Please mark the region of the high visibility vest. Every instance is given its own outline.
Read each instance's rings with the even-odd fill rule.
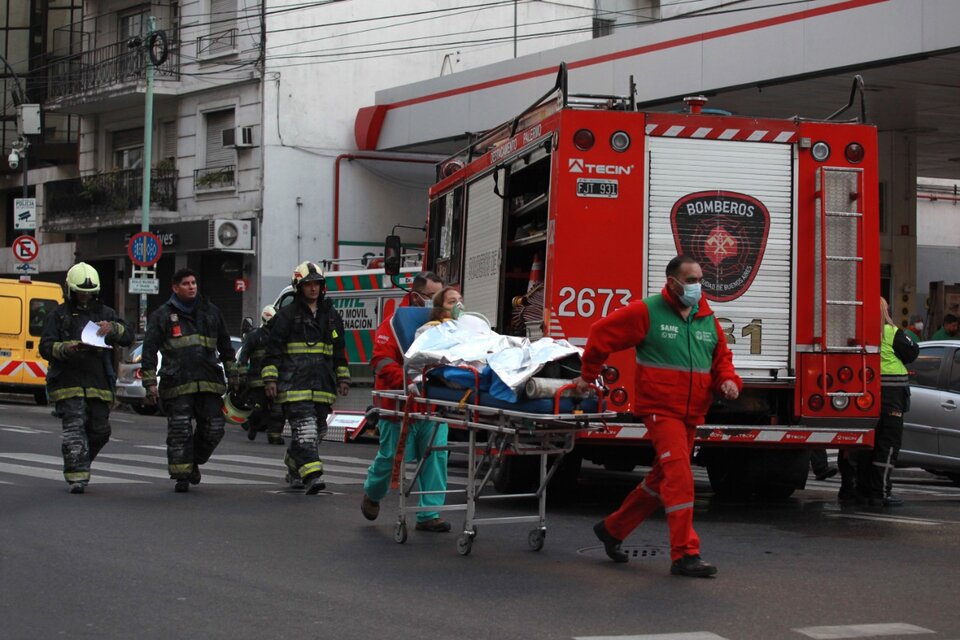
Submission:
[[[908,370],[901,360],[897,356],[893,348],[894,339],[898,330],[897,327],[884,323],[880,349],[881,363],[881,372],[882,384],[886,385],[895,384],[906,384],[909,382],[908,377]]]

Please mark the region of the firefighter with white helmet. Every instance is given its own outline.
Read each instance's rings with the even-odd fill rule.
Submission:
[[[56,403],[57,414],[61,416],[63,429],[62,452],[64,463],[64,475],[72,493],[83,494],[90,477],[90,464],[110,438],[109,416],[115,380],[111,351],[82,343],[81,335],[88,322],[98,325],[97,334],[110,347],[125,347],[132,343],[132,334],[113,309],[101,303],[96,297],[100,290],[100,280],[97,272],[91,265],[80,262],[69,269],[66,279],[67,300],[47,316],[39,346],[40,353],[49,363],[46,385],[49,399]]]
[[[291,440],[284,460],[289,471],[287,478],[291,485],[304,484],[307,494],[313,495],[325,488],[322,463],[319,458],[318,446],[326,432],[326,421],[338,392],[345,396],[349,391],[350,375],[347,363],[342,319],[330,300],[324,297],[325,285],[323,270],[315,262],[304,262],[295,269],[291,284],[296,290],[293,302],[279,310],[272,320],[264,366],[261,372],[266,397],[283,406],[284,418],[291,424]]]
[[[266,305],[261,312],[262,324],[245,335],[238,362],[241,372],[246,371],[245,394],[245,404],[252,409],[244,425],[249,439],[254,440],[258,432],[263,430],[267,432],[268,443],[280,445],[285,444],[282,434],[284,422],[282,406],[266,398],[264,390],[264,382],[261,376],[267,343],[270,333],[270,322],[277,312],[273,305]]]

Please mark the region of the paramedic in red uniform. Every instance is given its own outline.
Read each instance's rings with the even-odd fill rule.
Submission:
[[[742,383],[735,371],[723,332],[701,291],[702,269],[694,259],[681,255],[672,259],[666,269],[667,282],[661,293],[630,304],[597,321],[591,328],[582,359],[581,377],[575,381],[582,392],[587,390],[588,382],[597,378],[605,361],[611,353],[632,347],[636,349],[634,413],[643,419],[656,453],[655,462],[647,476],[626,498],[620,508],[595,526],[594,530],[610,558],[618,562],[627,562],[628,556],[620,547],[622,541],[645,519],[663,504],[665,509],[671,548],[671,574],[694,577],[709,577],[717,572],[716,567],[700,559],[700,539],[693,528],[694,484],[690,461],[696,426],[703,424],[715,391],[730,400],[738,398]]]

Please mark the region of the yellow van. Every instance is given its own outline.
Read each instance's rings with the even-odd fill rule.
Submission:
[[[39,354],[39,343],[46,319],[63,300],[62,287],[58,284],[34,281],[25,283],[14,279],[0,279],[0,391],[20,393],[32,393],[38,404],[46,404],[45,386],[47,369],[47,363]]]

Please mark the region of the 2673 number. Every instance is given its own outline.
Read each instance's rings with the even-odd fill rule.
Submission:
[[[602,317],[606,316],[611,309],[612,303],[615,308],[627,305],[630,300],[632,292],[628,289],[586,288],[578,290],[572,287],[562,287],[559,292],[560,302],[556,315],[563,317],[578,317],[588,318],[598,314]]]

